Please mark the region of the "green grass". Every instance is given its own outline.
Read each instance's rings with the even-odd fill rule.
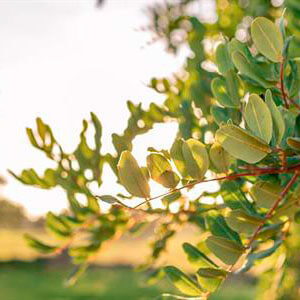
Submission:
[[[57,266],[25,263],[18,264],[4,264],[0,266],[0,281],[1,299],[10,300],[91,300],[125,300],[160,299],[160,295],[165,292],[177,293],[165,279],[156,286],[148,286],[144,284],[144,274],[137,273],[128,268],[93,268],[86,273],[75,286],[67,288],[62,284],[69,273],[70,269]],[[250,288],[243,283],[237,283],[235,282],[232,287],[225,287],[219,294],[211,298],[211,300],[249,300],[254,298]]]

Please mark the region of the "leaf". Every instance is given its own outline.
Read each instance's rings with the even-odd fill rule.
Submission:
[[[210,231],[213,235],[222,237],[236,242],[241,245],[242,245],[241,239],[240,238],[237,232],[233,231],[226,223],[225,219],[224,218],[221,214],[214,212],[209,212],[206,217],[207,224]]]
[[[296,124],[297,113],[294,113],[290,110],[288,110],[281,106],[279,109],[283,117],[285,124],[285,131],[284,135],[282,139],[281,147],[284,149],[288,146],[287,144],[287,140],[289,136],[290,137],[294,136],[296,126],[295,122]]]
[[[204,176],[209,166],[209,158],[204,144],[201,143],[201,142],[194,139],[190,139],[182,143],[182,152],[185,162],[188,174],[191,178],[201,180]]]
[[[187,254],[189,262],[194,265],[198,267],[203,267],[214,268],[214,267],[218,268],[218,266],[202,252],[192,245],[188,243],[184,243],[183,245],[183,249],[186,254]]]
[[[280,32],[273,22],[272,22],[266,18],[262,17],[258,17],[252,22],[251,27],[251,35],[256,48],[263,55],[273,62],[281,62],[282,60],[283,40]]]
[[[259,260],[267,257],[273,254],[281,245],[283,241],[281,240],[276,240],[273,246],[267,249],[260,252],[252,253],[249,255],[248,255],[246,264],[245,264],[239,272],[239,273],[246,272],[255,264],[256,260]]]
[[[24,237],[29,246],[37,250],[42,253],[48,254],[50,253],[54,253],[58,248],[58,247],[47,245],[39,241],[30,235],[29,234],[25,234]]]
[[[252,216],[245,213],[244,211],[240,210],[234,210],[230,212],[229,216],[226,217],[226,221],[229,226],[230,227],[234,230],[240,233],[253,234],[260,224],[262,223],[263,219],[261,218]]]
[[[143,173],[139,167],[135,159],[129,151],[123,151],[120,158],[119,162],[117,166],[120,180],[121,183],[127,190],[130,193],[134,196],[142,198],[150,198],[150,188],[148,183]]]
[[[189,177],[188,174],[187,169],[183,155],[182,150],[183,140],[179,139],[181,140],[175,140],[171,148],[170,153],[172,160],[173,160],[176,167],[180,174],[185,178]]]
[[[217,269],[211,268],[201,268],[196,272],[198,283],[207,290],[211,292],[215,291],[226,277],[228,273],[224,270]]]
[[[174,172],[172,171],[166,171],[158,178],[157,182],[163,185],[164,187],[172,189],[176,187],[178,184],[180,180],[179,176]]]
[[[300,138],[298,137],[289,137],[288,136],[287,141],[288,146],[297,151],[300,151]]]
[[[239,107],[239,102],[236,104],[230,96],[228,90],[227,84],[225,80],[221,78],[216,78],[212,80],[211,85],[211,89],[213,93],[214,96],[221,105],[225,107]],[[232,82],[233,81],[229,82],[232,83]]]
[[[178,192],[174,192],[166,196],[165,196],[161,199],[163,203],[164,204],[166,205],[175,201],[181,197],[182,195],[180,191],[176,191]]]
[[[240,257],[244,252],[245,250],[242,246],[235,242],[222,237],[215,236],[211,236],[207,238],[206,243],[207,246],[213,254],[217,257],[223,262],[228,265],[231,265],[235,264]]]
[[[238,76],[234,70],[229,70],[225,73],[225,77],[228,93],[230,98],[233,104],[233,107],[237,107],[237,109],[240,105],[239,86],[239,80],[240,80]]]
[[[256,216],[256,212],[253,206],[245,196],[245,193],[242,192],[240,187],[237,182],[233,181],[226,181],[221,184],[221,193],[223,200],[226,205],[227,206],[233,210],[238,210],[236,209],[242,210],[248,214],[248,215],[252,215]]]
[[[238,51],[234,51],[232,55],[232,60],[235,66],[239,71],[241,74],[246,76],[253,80],[263,87],[266,88],[270,88],[274,86],[274,84],[269,82],[265,80],[259,69],[257,65],[253,64],[244,54]]]
[[[53,213],[49,212],[46,217],[46,224],[49,229],[59,237],[69,237],[71,234],[71,229],[69,225],[58,216],[54,215]]]
[[[149,170],[152,179],[156,181],[164,186],[168,188],[175,188],[179,182],[180,178],[172,171],[172,168],[169,162],[165,157],[161,155],[156,153],[153,153],[147,156],[147,166]]]
[[[227,124],[222,126],[217,130],[215,138],[218,143],[230,154],[236,158],[243,160],[249,163],[256,163],[263,159],[267,154],[271,152],[271,148],[265,143],[259,139],[253,136],[246,131],[236,126],[231,124]]]
[[[226,72],[233,69],[233,66],[228,52],[227,45],[228,44],[221,44],[217,47],[215,55],[216,63],[221,74],[225,75]]]
[[[209,155],[211,160],[218,171],[223,173],[227,172],[234,159],[220,144],[216,143],[214,143],[210,149]]]
[[[273,124],[273,129],[275,140],[276,145],[280,144],[284,135],[285,129],[285,125],[284,120],[281,114],[274,101],[273,100],[272,94],[270,90],[267,90],[265,95],[266,103],[271,113]]]
[[[266,181],[260,181],[256,183],[255,183],[250,190],[250,194],[253,199],[259,207],[263,207],[269,209],[273,206],[274,202],[278,199],[279,196],[282,191],[282,189],[279,184],[274,184],[270,182]]]
[[[164,270],[166,274],[175,287],[183,293],[190,296],[200,296],[203,292],[203,291],[200,286],[184,273],[177,268],[173,266],[168,266],[164,268]]]
[[[211,114],[213,117],[215,122],[219,125],[223,124],[221,123],[226,123],[230,118],[229,116],[228,109],[224,108],[221,107],[216,105],[212,105],[210,109]]]
[[[103,201],[110,204],[118,203],[119,201],[118,199],[110,195],[101,195],[103,196],[98,196],[96,197]]]
[[[250,129],[255,135],[263,140],[267,143],[271,141],[273,129],[271,112],[265,102],[256,94],[251,94],[245,109],[244,117],[246,122]]]

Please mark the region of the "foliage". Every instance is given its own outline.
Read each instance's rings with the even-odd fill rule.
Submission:
[[[24,170],[20,176],[11,173],[23,183],[46,189],[60,186],[66,191],[71,211],[60,215],[48,214],[46,224],[49,230],[63,242],[52,245],[46,245],[27,235],[31,245],[41,251],[57,254],[67,249],[76,264],[86,267],[103,245],[127,232],[137,232],[154,220],[160,220],[152,246],[152,254],[144,267],[155,266],[161,253],[167,248],[169,241],[184,224],[195,224],[201,233],[198,245],[183,244],[188,260],[195,266],[195,275],[191,277],[180,270],[180,266],[167,266],[153,275],[152,280],[165,274],[184,295],[199,299],[208,299],[232,273],[260,270],[264,270],[260,283],[261,289],[256,299],[293,299],[298,299],[297,288],[292,289],[288,280],[293,272],[289,263],[298,244],[293,244],[293,238],[299,229],[294,221],[299,221],[300,178],[300,124],[299,77],[298,28],[293,20],[286,23],[281,9],[273,7],[269,1],[221,1],[217,2],[218,20],[211,25],[188,13],[192,1],[156,7],[152,9],[152,29],[167,42],[167,48],[176,51],[181,44],[173,44],[174,33],[179,31],[184,37],[181,43],[187,43],[192,53],[187,59],[185,70],[172,78],[152,79],[150,85],[154,90],[165,95],[166,99],[162,105],[151,104],[146,111],[140,104],[127,103],[131,114],[127,127],[121,135],[113,134],[112,139],[116,154],[101,154],[101,125],[95,114],[91,113],[91,123],[84,120],[79,144],[73,153],[66,153],[54,137],[50,127],[38,118],[36,131],[26,130],[32,145],[42,151],[57,164],[56,168],[46,170],[42,177],[32,169]],[[180,128],[171,149],[155,149],[150,147],[146,167],[140,166],[131,153],[133,138],[152,129],[155,123],[163,123],[169,121],[177,122]],[[104,163],[110,166],[129,195],[95,195],[90,188],[92,183],[102,184],[102,172]],[[218,191],[201,193],[196,199],[190,199],[183,191],[192,189],[199,183],[215,181],[219,186]],[[300,6],[297,0],[288,0],[287,20],[292,20],[299,14]],[[151,194],[151,179],[166,188],[166,193],[158,196]],[[95,129],[93,149],[88,145],[86,137],[89,124]],[[162,199],[163,209],[152,209],[151,202],[155,199]],[[101,201],[112,204],[108,212],[101,211]],[[142,198],[138,206],[129,205],[131,198]],[[85,195],[86,205],[81,204],[78,200],[78,194]],[[78,272],[69,280],[73,283],[83,268],[78,267]],[[172,203],[178,203],[179,210],[175,213],[171,208]],[[212,203],[207,201],[207,197],[215,199]],[[168,22],[159,22],[160,17]]]

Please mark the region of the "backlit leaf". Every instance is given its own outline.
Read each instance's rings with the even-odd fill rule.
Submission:
[[[229,265],[235,264],[240,257],[244,252],[245,250],[242,246],[235,242],[222,237],[215,236],[211,236],[207,238],[206,243],[207,246],[213,254],[226,264]]]
[[[203,292],[203,291],[200,286],[184,273],[177,268],[173,266],[168,266],[164,268],[164,270],[168,277],[175,287],[183,293],[190,296],[200,296]]]
[[[252,22],[251,27],[251,33],[253,41],[258,51],[273,62],[281,62],[282,60],[283,40],[279,30],[274,23],[266,18],[262,17],[258,17]]]
[[[186,254],[187,254],[189,262],[194,265],[198,267],[218,268],[218,266],[210,259],[203,253],[194,246],[188,243],[184,243],[183,245],[183,249]]]
[[[285,130],[285,124],[282,116],[274,101],[273,100],[272,94],[270,90],[267,90],[265,98],[266,99],[266,103],[271,113],[273,124],[273,130],[276,143],[276,144],[280,144],[282,140]]]
[[[129,151],[123,151],[122,153],[117,167],[121,184],[126,188],[128,192],[137,197],[144,198],[150,198],[150,188],[148,183],[143,173],[139,167],[137,162]]]
[[[252,94],[249,98],[248,102],[246,106],[244,116],[247,124],[252,132],[267,143],[271,141],[273,129],[272,121],[272,117],[267,105],[258,95]]]
[[[224,270],[217,269],[211,268],[200,268],[196,273],[199,284],[207,290],[211,292],[215,291],[226,277],[228,272]]]
[[[271,152],[271,148],[265,143],[259,139],[249,133],[245,130],[236,126],[231,124],[227,124],[222,126],[217,130],[215,138],[218,143],[229,153],[236,158],[243,160],[249,163],[256,163],[264,158],[267,154]]]
[[[209,166],[209,158],[204,144],[201,143],[201,142],[194,139],[190,139],[184,142],[183,143],[182,148],[182,152],[185,162],[188,174],[189,175],[194,179],[198,179],[198,180],[202,179],[206,172]]]
[[[250,191],[250,194],[253,199],[259,207],[270,208],[272,207],[274,203],[278,198],[280,194],[282,191],[282,187],[279,186],[281,185],[276,184],[266,181],[259,181],[253,185]]]

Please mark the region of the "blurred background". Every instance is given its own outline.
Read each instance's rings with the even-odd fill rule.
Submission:
[[[91,111],[95,112],[101,121],[104,129],[103,152],[114,151],[111,145],[111,133],[121,132],[126,125],[129,115],[125,101],[130,100],[135,103],[142,102],[145,107],[152,102],[161,103],[165,97],[147,86],[152,77],[165,77],[179,71],[190,51],[184,44],[179,47],[177,53],[166,51],[167,45],[154,39],[147,25],[149,21],[149,7],[155,3],[162,4],[164,0],[108,0],[104,1],[88,0],[0,0],[0,36],[1,40],[0,63],[0,136],[2,143],[0,161],[1,186],[0,215],[0,280],[1,298],[6,300],[65,299],[91,300],[96,299],[157,299],[162,291],[173,291],[166,281],[154,286],[146,285],[143,273],[136,273],[133,268],[144,262],[144,258],[149,251],[148,247],[151,230],[136,238],[123,238],[102,251],[95,261],[98,266],[91,269],[76,286],[70,288],[64,287],[64,280],[70,270],[68,258],[63,255],[58,259],[49,261],[44,257],[39,256],[24,243],[23,234],[29,231],[46,241],[50,239],[43,228],[43,215],[50,210],[56,213],[67,208],[66,196],[61,189],[41,190],[22,185],[6,173],[8,168],[17,173],[26,168],[32,167],[39,171],[52,166],[41,153],[33,151],[24,128],[33,126],[36,117],[40,117],[51,126],[57,138],[68,152],[76,147],[82,124],[80,120],[87,117]],[[134,157],[144,159],[147,145],[159,148],[169,148],[175,136],[177,126],[174,122],[156,126],[150,133],[135,140]],[[163,263],[186,262],[180,246],[184,240],[196,241],[197,231],[189,227],[172,241],[168,251],[161,259]],[[253,281],[246,279],[238,283],[239,289],[232,285],[210,299],[253,299]],[[216,21],[216,2],[212,0],[193,1],[190,11],[196,16],[205,20],[209,24]],[[108,167],[104,172],[105,181],[100,191],[103,195],[116,184],[111,178]],[[280,6],[282,1],[274,1],[273,5]],[[162,135],[170,138],[161,139]],[[189,272],[189,265],[184,267]]]

